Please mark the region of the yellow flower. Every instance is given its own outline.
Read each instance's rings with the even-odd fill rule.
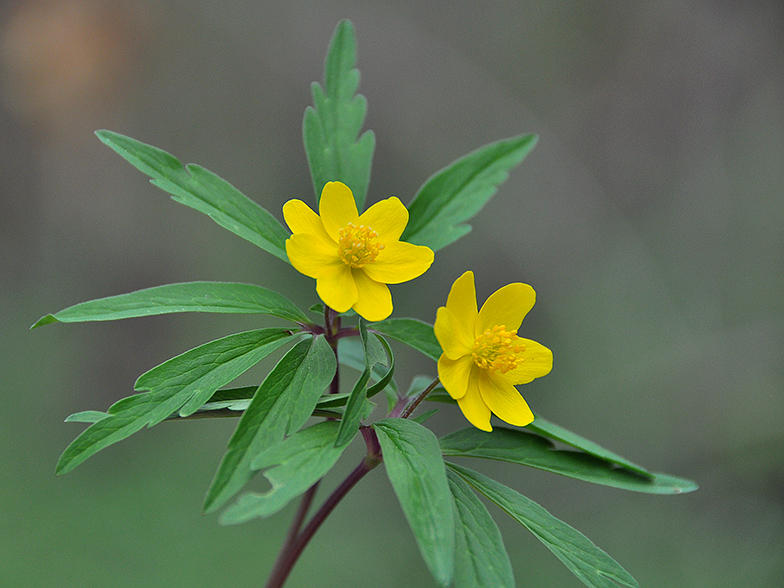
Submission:
[[[524,317],[535,303],[535,292],[528,284],[513,283],[501,288],[490,296],[478,312],[473,272],[467,271],[456,280],[451,289],[445,306],[438,309],[434,329],[443,352],[438,362],[438,373],[442,384],[452,398],[456,399],[461,410],[470,423],[483,431],[491,431],[490,418],[492,413],[508,423],[517,426],[524,426],[531,423],[534,417],[528,405],[514,386],[527,383],[550,372],[552,365],[552,351],[534,341],[518,337],[516,333]]]
[[[329,182],[324,186],[319,205],[319,216],[301,200],[289,200],[283,207],[284,218],[293,235],[286,241],[286,251],[290,262],[299,272],[316,279],[316,290],[322,301],[337,312],[345,312],[352,308],[369,322],[386,319],[393,311],[391,295],[386,284],[395,284],[412,280],[425,272],[434,261],[434,252],[429,248],[398,241],[408,222],[408,211],[398,198],[392,197],[375,204],[359,216],[351,190],[342,182]]]

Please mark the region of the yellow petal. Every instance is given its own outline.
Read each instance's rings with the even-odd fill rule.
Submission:
[[[441,383],[452,398],[457,400],[465,396],[468,386],[471,369],[474,365],[470,356],[466,356],[455,360],[449,359],[446,354],[442,354],[438,361],[438,372]]]
[[[493,413],[505,422],[515,426],[526,426],[534,420],[533,414],[525,401],[517,390],[503,378],[491,371],[479,369],[478,382],[482,399]]]
[[[409,215],[407,210],[400,200],[396,197],[391,197],[373,205],[358,218],[360,224],[371,227],[374,231],[378,233],[380,243],[386,243],[398,241],[409,220]]]
[[[423,274],[430,266],[435,258],[432,250],[424,246],[418,246],[405,242],[395,241],[386,244],[372,263],[368,263],[363,269],[368,276],[375,281],[387,284],[397,284],[411,280]]]
[[[524,351],[515,355],[519,357],[523,357],[524,361],[516,368],[500,375],[509,383],[513,385],[517,385],[529,383],[534,379],[548,374],[552,370],[553,356],[551,350],[537,342],[527,339],[520,338],[519,342],[526,346]]]
[[[341,262],[338,264],[328,267],[318,276],[316,288],[318,295],[326,305],[338,312],[346,312],[355,304],[358,298],[358,291],[351,268]]]
[[[294,234],[303,233],[307,233],[315,235],[328,242],[332,241],[326,232],[319,216],[305,203],[300,200],[295,199],[284,203],[283,210],[284,219],[289,228]]]
[[[393,307],[391,295],[388,287],[384,284],[375,281],[371,279],[361,269],[353,271],[358,294],[357,299],[352,308],[361,316],[369,321],[379,321],[385,319],[392,313]]]
[[[489,432],[493,430],[490,423],[491,411],[482,398],[476,382],[476,377],[470,377],[469,382],[468,389],[463,397],[457,400],[459,407],[468,421],[474,426],[481,430]],[[472,370],[473,375],[479,370]]]
[[[336,243],[339,239],[338,231],[350,222],[357,225],[358,215],[356,204],[351,191],[346,185],[340,182],[328,182],[323,189],[319,205],[320,216],[327,233]]]
[[[286,249],[289,260],[294,268],[301,273],[310,277],[319,278],[322,274],[336,271],[339,266],[347,267],[339,257],[336,244],[324,240],[310,233],[300,233],[292,235],[285,243]]]
[[[507,331],[512,331],[519,328],[524,317],[534,305],[536,295],[532,287],[526,284],[518,283],[512,283],[501,288],[492,294],[486,301],[479,312],[475,334],[477,336],[486,330],[498,325],[504,325]]]
[[[467,271],[458,278],[453,284],[450,290],[447,301],[446,306],[452,312],[466,325],[466,330],[469,334],[472,344],[475,337],[474,329],[474,325],[477,315],[477,309],[476,294],[474,282],[474,275],[472,271]]]
[[[471,323],[467,324],[462,319],[445,307],[440,307],[437,311],[437,315],[434,327],[434,331],[437,339],[445,355],[451,359],[456,360],[462,357],[471,355],[474,339],[471,330]]]

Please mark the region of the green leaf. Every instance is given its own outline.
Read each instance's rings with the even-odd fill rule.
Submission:
[[[257,517],[265,518],[279,511],[290,501],[304,492],[326,474],[338,460],[346,445],[336,445],[338,422],[326,421],[297,432],[286,440],[263,451],[252,460],[250,466],[253,471],[268,468],[264,474],[272,486],[270,490],[262,494],[256,493],[247,493],[223,513],[220,520],[222,524],[233,524],[242,523]]]
[[[411,420],[417,423],[422,425],[433,416],[439,412],[439,409],[431,409],[415,417],[411,418]]]
[[[380,342],[385,352],[385,359],[381,360],[384,365],[388,365],[387,371],[381,375],[377,382],[368,388],[367,396],[370,398],[389,387],[396,392],[396,386],[394,382],[395,362],[394,355],[390,346],[386,340],[377,333],[373,333],[371,340]],[[372,373],[375,368],[382,364],[375,363],[371,368]]]
[[[205,499],[204,508],[208,513],[218,508],[236,493],[253,475],[250,466],[252,459],[263,450],[283,440],[285,436],[295,433],[309,418],[322,393],[331,381],[336,369],[336,363],[333,351],[322,335],[298,343],[283,357],[263,381],[240,420]]]
[[[515,583],[511,564],[507,554],[500,531],[486,508],[461,478],[451,470],[446,470],[455,505],[456,533],[455,588],[483,588],[487,587],[506,588],[515,588]]]
[[[354,386],[346,404],[346,406],[340,426],[340,430],[335,443],[341,446],[348,444],[354,437],[358,430],[361,419],[365,411],[367,400],[367,385],[369,380],[370,372],[366,369],[360,376]]]
[[[208,282],[189,282],[153,287],[125,294],[98,299],[74,305],[54,314],[47,315],[38,320],[30,329],[57,322],[68,323],[95,321],[105,321],[182,312],[241,313],[254,313],[270,315],[300,323],[309,323],[307,317],[292,303],[282,295],[260,286],[236,283]]]
[[[568,569],[585,584],[593,588],[617,588],[617,584],[630,588],[638,588],[638,582],[613,559],[581,533],[553,516],[541,506],[513,490],[489,478],[478,473],[451,463],[447,463],[448,467],[459,475],[478,491],[501,508],[526,528],[561,560]]]
[[[68,416],[64,422],[93,423],[109,416],[109,413],[98,411],[89,410],[75,413]]]
[[[531,431],[549,439],[560,442],[602,459],[618,465],[652,479],[654,474],[638,465],[604,448],[593,442],[567,430],[545,419],[539,415],[535,415],[535,420],[525,428]]]
[[[367,386],[370,378],[372,368],[378,363],[386,361],[386,357],[383,349],[377,339],[368,337],[367,324],[365,320],[360,318],[358,325],[359,334],[363,349],[364,363],[364,370],[355,385],[347,402],[340,428],[336,441],[338,445],[346,445],[353,439],[357,432],[365,407],[368,396]]]
[[[64,451],[57,464],[56,473],[61,474],[66,473],[100,450],[129,436],[146,426],[153,426],[184,407],[195,410],[219,388],[232,380],[273,351],[294,338],[289,331],[282,329],[262,329],[233,335],[202,345],[168,361],[149,371],[137,380],[137,389],[150,391],[128,397],[117,402],[108,409],[108,416],[95,422],[78,436]]]
[[[180,417],[189,416],[198,410],[221,387],[232,381],[269,354],[297,336],[286,330],[273,328],[235,334],[201,345],[169,360],[141,375],[134,386],[137,391],[149,390],[164,401],[150,414],[151,426],[160,422],[179,409]]]
[[[328,50],[325,67],[325,90],[316,81],[312,85],[313,106],[306,109],[303,121],[303,139],[313,182],[316,200],[320,199],[323,186],[329,181],[341,181],[351,189],[359,210],[363,210],[370,177],[375,141],[374,133],[370,130],[359,136],[366,114],[367,102],[364,96],[355,94],[359,84],[359,71],[354,68],[356,61],[356,46],[354,29],[351,21],[343,20],[337,25]]]
[[[208,215],[218,224],[288,263],[284,242],[291,235],[271,214],[220,177],[195,164],[182,165],[176,158],[164,151],[111,131],[101,130],[95,132],[100,140],[138,169],[152,178],[152,183],[172,195],[174,200]]]
[[[356,370],[360,372],[364,371],[365,362],[364,349],[361,341],[356,337],[345,337],[338,340],[338,359],[340,364]],[[371,376],[371,380],[377,382],[368,389],[373,390],[373,394],[368,393],[370,397],[375,394],[377,388],[382,382],[386,381],[385,388],[387,387],[396,392],[397,386],[394,380],[394,357],[386,342],[383,338],[379,338],[380,345],[388,351],[389,362],[391,362],[390,367],[385,369],[382,364],[378,363],[373,366]]]
[[[434,334],[433,326],[417,319],[407,318],[395,318],[373,323],[371,329],[411,347],[437,362],[442,352],[441,348]]]
[[[454,510],[444,465],[435,435],[428,429],[409,420],[394,418],[380,420],[373,425],[376,430],[388,476],[415,537],[424,560],[432,574],[440,585],[448,587],[454,576],[455,537]]]
[[[529,134],[498,141],[480,148],[457,160],[428,179],[418,192],[408,207],[410,220],[400,240],[420,245],[425,245],[436,251],[450,244],[471,231],[471,226],[463,223],[474,216],[496,192],[499,185],[506,181],[509,170],[521,163],[537,142],[537,136]]]
[[[696,490],[697,485],[689,480],[665,474],[653,473],[642,475],[634,471],[619,467],[613,463],[586,453],[557,449],[550,441],[542,437],[523,431],[496,427],[490,434],[471,427],[450,434],[440,439],[442,452],[446,456],[477,457],[529,466],[585,481],[628,490],[656,494],[678,494]]]

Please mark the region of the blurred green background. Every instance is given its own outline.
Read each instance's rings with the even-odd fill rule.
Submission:
[[[488,142],[523,132],[538,132],[540,144],[474,222],[472,234],[438,254],[431,272],[395,289],[396,314],[432,321],[453,280],[467,268],[476,271],[480,300],[508,281],[532,283],[539,297],[521,332],[554,349],[555,370],[522,390],[535,411],[647,467],[698,480],[700,491],[675,498],[630,494],[523,468],[474,464],[527,495],[592,539],[648,587],[778,587],[784,577],[784,305],[784,18],[781,2],[578,2],[464,1],[32,0],[5,3],[0,10],[0,246],[3,409],[0,427],[0,585],[12,587],[262,586],[293,510],[264,521],[224,528],[199,508],[235,422],[162,423],[112,447],[62,478],[52,474],[58,455],[83,427],[62,422],[73,411],[104,408],[131,392],[135,377],[167,358],[208,340],[265,323],[254,317],[180,315],[102,324],[58,325],[27,332],[40,315],[89,299],[177,281],[214,280],[251,282],[278,289],[305,307],[316,301],[312,281],[159,191],[91,134],[100,127],[124,133],[215,171],[276,215],[290,197],[314,201],[299,131],[312,80],[321,80],[325,48],[339,18],[352,18],[357,28],[362,93],[370,100],[367,126],[378,134],[369,203],[395,194],[407,203],[425,179],[448,162]],[[290,579],[290,586],[433,586],[380,467],[347,497],[311,543]],[[495,510],[520,586],[581,586],[540,543]],[[404,384],[416,373],[434,374],[434,365],[398,347],[398,373]],[[362,455],[361,443],[353,446],[324,486],[332,486]],[[467,424],[449,407],[431,421],[439,433]]]

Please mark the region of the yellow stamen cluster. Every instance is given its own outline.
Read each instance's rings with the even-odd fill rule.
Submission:
[[[519,342],[516,331],[506,331],[504,325],[496,325],[491,329],[487,329],[474,340],[472,358],[475,364],[481,368],[505,373],[515,368],[525,360],[520,354],[525,351],[525,345]]]
[[[381,250],[384,249],[384,245],[377,242],[378,238],[378,233],[371,228],[363,225],[356,226],[350,222],[343,228],[339,229],[339,238],[338,243],[339,255],[343,263],[353,268],[361,268],[375,260]]]

